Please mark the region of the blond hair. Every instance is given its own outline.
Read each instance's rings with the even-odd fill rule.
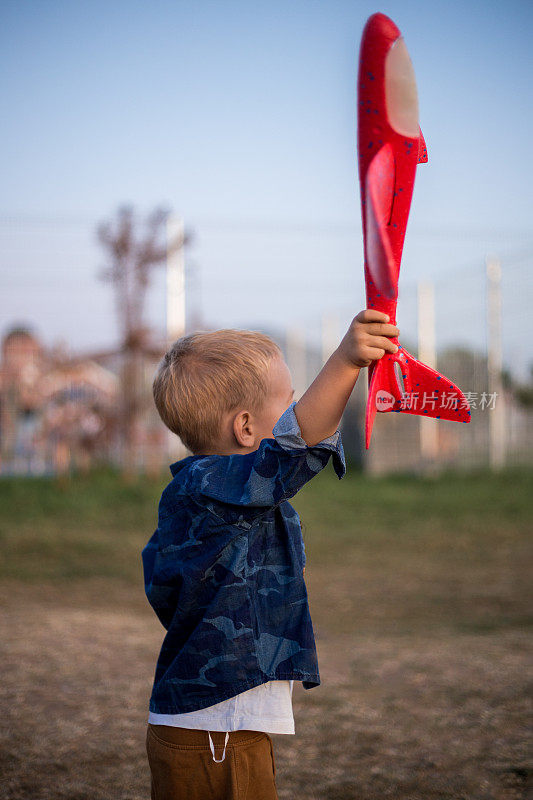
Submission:
[[[166,426],[180,437],[183,442],[193,453],[202,452],[214,444],[218,439],[224,414],[240,407],[260,412],[268,392],[267,374],[272,358],[281,355],[280,347],[269,337],[256,331],[224,329],[216,331],[195,333],[177,340],[169,349],[159,364],[153,383],[153,396],[159,414]]]

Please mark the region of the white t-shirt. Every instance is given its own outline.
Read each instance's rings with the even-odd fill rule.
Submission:
[[[239,730],[252,730],[270,733],[295,734],[292,700],[293,680],[271,680],[212,706],[194,711],[175,715],[150,713],[148,722],[155,725],[164,725],[194,729],[229,732]]]

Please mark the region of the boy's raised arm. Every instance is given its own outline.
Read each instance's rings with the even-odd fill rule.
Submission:
[[[308,446],[313,446],[324,439],[334,434],[338,427],[346,405],[357,380],[361,368],[368,366],[372,361],[381,359],[386,352],[397,353],[398,347],[387,337],[398,337],[399,331],[397,327],[388,323],[389,317],[384,313],[371,309],[365,309],[355,317],[339,346],[328,360],[314,381],[294,407],[302,437]]]

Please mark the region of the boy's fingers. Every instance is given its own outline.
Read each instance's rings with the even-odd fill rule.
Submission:
[[[366,329],[369,333],[377,335],[386,336],[398,336],[400,332],[396,326],[390,324],[384,323],[378,323],[374,322],[367,325]]]
[[[397,352],[398,348],[391,340],[386,337],[380,336],[372,336],[368,342],[368,346],[372,348],[384,349],[388,352],[394,353]]]
[[[378,311],[374,309],[366,309],[358,313],[356,319],[360,322],[382,322],[387,323],[389,320],[389,316],[382,312]]]
[[[385,354],[385,350],[380,348],[368,347],[366,352],[369,359],[373,361],[381,359]]]

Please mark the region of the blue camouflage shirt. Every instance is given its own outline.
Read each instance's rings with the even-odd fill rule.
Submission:
[[[146,596],[167,632],[159,653],[149,711],[162,714],[179,714],[208,707],[270,680],[301,680],[306,690],[320,683],[315,643],[303,573],[305,556],[299,516],[287,500],[326,465],[331,455],[336,474],[342,479],[346,469],[340,431],[311,448],[302,439],[292,404],[274,426],[272,439],[263,439],[256,451],[243,455],[192,455],[170,466],[173,479],[163,492],[159,504],[158,527],[142,552]]]

